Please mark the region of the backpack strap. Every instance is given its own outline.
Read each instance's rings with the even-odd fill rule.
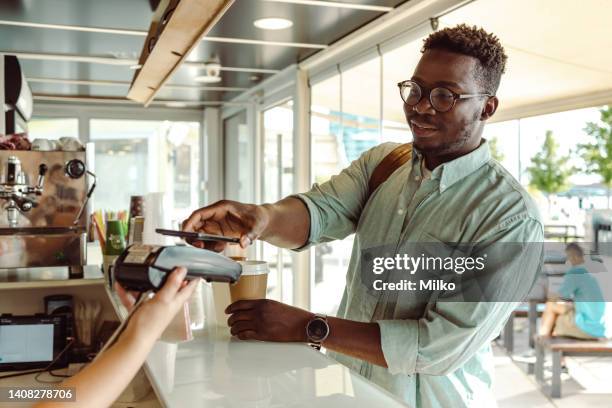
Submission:
[[[396,170],[411,159],[412,155],[412,143],[407,143],[399,146],[394,149],[384,157],[374,170],[368,182],[368,199],[380,185],[386,181]]]

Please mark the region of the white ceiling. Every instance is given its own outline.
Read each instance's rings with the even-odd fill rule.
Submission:
[[[612,13],[609,0],[560,1],[556,0],[477,0],[441,18],[440,28],[463,23],[480,26],[499,37],[508,55],[508,65],[498,92],[500,107],[496,115],[496,120],[503,120],[608,103],[612,101]],[[383,119],[404,122],[401,101],[396,87],[397,82],[409,78],[419,58],[423,37],[383,54]],[[344,110],[363,115],[379,117],[379,63],[368,62],[352,68],[346,72],[343,82]],[[313,100],[321,101],[324,107],[337,105],[338,93],[337,86],[326,87],[322,85],[313,89]]]

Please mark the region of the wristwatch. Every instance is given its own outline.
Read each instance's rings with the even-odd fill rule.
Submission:
[[[326,315],[317,314],[307,323],[306,330],[307,339],[309,345],[317,350],[321,350],[321,344],[329,335],[330,329]]]

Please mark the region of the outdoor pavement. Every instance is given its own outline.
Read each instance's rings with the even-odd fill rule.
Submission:
[[[495,392],[498,397],[497,401],[500,408],[538,408],[542,407],[561,408],[612,408],[612,358],[590,357],[566,357],[566,363],[569,373],[562,376],[562,397],[558,399],[550,399],[542,392],[533,375],[527,375],[527,364],[512,360],[500,345],[494,344],[495,362]],[[515,319],[515,356],[522,356],[528,349],[526,319]],[[546,370],[546,374],[550,375],[550,371]]]

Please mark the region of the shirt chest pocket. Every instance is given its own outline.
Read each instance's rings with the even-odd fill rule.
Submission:
[[[412,257],[416,257],[419,262],[420,267],[418,272],[424,278],[428,278],[437,277],[443,279],[452,279],[454,275],[462,275],[465,271],[474,267],[475,260],[471,256],[476,245],[469,243],[444,241],[430,233],[423,231],[420,235],[418,243],[409,243],[405,251],[409,253]]]

